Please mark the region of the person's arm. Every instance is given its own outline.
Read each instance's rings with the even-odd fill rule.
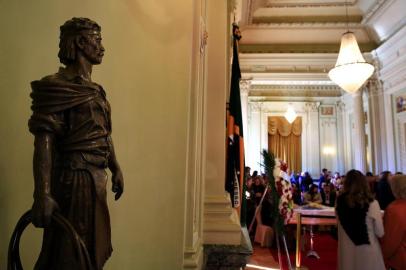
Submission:
[[[52,197],[51,192],[52,155],[54,140],[53,134],[44,132],[35,135],[33,165],[33,169],[35,185],[34,194],[34,202],[32,208],[32,223],[37,227],[46,227],[50,222],[53,212],[59,207]]]
[[[398,219],[395,211],[392,210],[391,207],[388,207],[385,212],[384,217],[384,223],[385,233],[381,240],[382,253],[384,258],[387,259],[393,256],[399,249],[401,245],[402,241],[402,237],[404,229]]]
[[[118,162],[116,158],[116,156],[113,143],[111,136],[109,136],[110,144],[111,144],[110,155],[108,165],[109,168],[112,173],[112,190],[115,194],[115,200],[118,200],[121,196],[124,190],[124,182],[122,172]]]
[[[306,192],[303,196],[303,204],[308,204],[310,199],[309,197],[311,196]]]
[[[319,193],[315,194],[315,196],[313,202],[315,203],[322,204],[322,199],[320,193]]]

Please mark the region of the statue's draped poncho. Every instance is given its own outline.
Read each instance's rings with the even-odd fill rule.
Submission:
[[[53,137],[51,191],[53,197],[58,204],[62,215],[69,220],[86,245],[93,265],[97,270],[102,269],[104,264],[112,253],[110,221],[106,199],[106,193],[107,175],[105,171],[107,167],[112,145],[110,136],[111,132],[110,106],[106,99],[105,91],[100,85],[87,81],[81,77],[68,74],[62,67],[58,73],[31,83],[32,89],[32,109],[33,113],[29,121],[29,130],[35,135],[46,133]],[[66,270],[79,269],[71,241],[56,224],[52,223],[44,231],[42,250],[34,270]]]

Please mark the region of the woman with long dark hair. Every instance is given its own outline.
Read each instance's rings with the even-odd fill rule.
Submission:
[[[347,174],[345,179],[343,192],[337,199],[336,211],[338,218],[338,270],[385,270],[383,258],[378,239],[384,235],[383,223],[379,205],[371,193],[365,176],[360,171],[354,170],[350,170]]]

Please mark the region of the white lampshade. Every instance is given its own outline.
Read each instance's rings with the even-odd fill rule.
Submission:
[[[328,76],[329,74],[330,79],[346,91],[351,93],[355,93],[374,72],[374,67],[370,64],[366,62],[362,55],[357,43],[355,35],[351,32],[347,32],[342,35],[340,49],[337,61],[335,67],[329,71]]]
[[[290,106],[289,106],[285,114],[284,115],[284,116],[290,124],[296,119],[297,115],[293,108]]]

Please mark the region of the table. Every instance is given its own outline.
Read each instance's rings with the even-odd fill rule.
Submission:
[[[289,224],[297,224],[296,233],[296,269],[306,269],[301,266],[301,249],[300,251],[301,243],[301,224],[310,225],[336,225],[337,223],[334,207],[325,207],[318,209],[309,208],[303,207],[294,208],[293,217],[290,219]]]

